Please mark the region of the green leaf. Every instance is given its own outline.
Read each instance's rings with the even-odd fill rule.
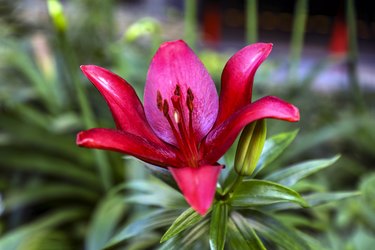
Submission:
[[[326,242],[322,241],[318,238],[316,238],[316,236],[312,234],[310,235],[307,231],[306,233],[299,231],[298,232],[298,233],[308,245],[309,245],[310,249],[329,250],[331,250],[334,248],[328,248]],[[322,228],[319,229],[322,230]]]
[[[163,182],[156,178],[152,178],[144,181],[140,180],[131,182],[125,184],[123,187],[134,192],[125,198],[125,202],[127,202],[144,205],[150,205],[162,207],[172,209],[186,208],[187,204],[181,193],[180,193]]]
[[[304,229],[320,231],[325,230],[327,226],[324,222],[323,220],[317,219],[313,219],[313,220],[308,216],[304,216],[300,214],[290,213],[278,213],[274,215],[275,219],[279,220],[282,223],[292,228],[304,228]],[[260,210],[264,212],[266,210]]]
[[[360,192],[354,191],[356,192],[335,192],[319,193],[315,193],[310,195],[304,196],[310,207],[311,206],[312,207],[325,204],[331,202],[337,201],[348,198],[353,197],[360,195]]]
[[[291,132],[281,133],[271,137],[271,138],[267,139],[264,145],[263,150],[257,165],[252,175],[251,174],[251,178],[255,177],[260,171],[271,163],[290,145],[293,141],[298,133],[298,130],[296,130]]]
[[[372,173],[367,175],[361,179],[360,188],[361,193],[363,194],[363,198],[366,204],[370,205],[371,208],[372,206],[372,210],[375,211],[375,172]]]
[[[40,111],[40,110],[29,105],[25,105],[19,104],[21,105],[16,105],[13,109],[17,114],[18,117],[22,117],[20,118],[26,122],[29,126],[38,126],[48,131],[50,125],[52,121],[51,116],[47,113]]]
[[[167,226],[171,224],[180,213],[180,210],[166,210],[162,209],[162,210],[153,211],[140,218],[137,218],[133,221],[129,223],[118,232],[114,237],[110,239],[108,243],[105,247],[105,249],[110,248],[120,243],[133,237],[136,237],[148,231]]]
[[[171,172],[164,168],[159,167],[154,165],[142,163],[146,165],[147,169],[151,170],[150,171],[153,175],[154,176],[161,180],[165,183],[177,190],[179,190],[177,184],[172,175]]]
[[[267,180],[279,183],[279,184],[284,185],[289,187],[294,185],[296,183],[301,179],[306,177],[335,163],[341,156],[336,156],[331,158],[325,159],[321,159],[308,161],[301,163],[296,164],[287,168],[274,172],[263,179]]]
[[[302,237],[297,234],[295,229],[287,226],[281,223],[281,222],[270,216],[255,210],[245,210],[241,211],[243,216],[245,217],[247,221],[263,240],[263,238],[272,243],[276,246],[281,249],[296,250],[300,250],[302,249],[307,250],[311,248],[309,246]]]
[[[44,184],[43,186],[27,187],[26,188],[13,190],[12,192],[6,194],[4,202],[4,206],[6,211],[11,211],[20,207],[30,205],[41,202],[47,202],[53,200],[58,200],[74,198],[91,202],[96,200],[98,198],[98,194],[90,190],[84,188],[71,185],[57,184]]]
[[[40,173],[68,179],[68,180],[77,181],[78,183],[90,185],[92,188],[96,188],[98,183],[98,178],[92,172],[92,170],[85,168],[80,168],[76,166],[77,163],[70,162],[61,158],[45,154],[39,154],[28,152],[29,153],[23,152],[20,158],[20,153],[15,150],[2,149],[0,152],[0,169],[5,169],[15,171],[15,170],[22,171],[36,172]]]
[[[230,247],[230,249],[238,249],[259,250],[264,250],[266,249],[262,242],[259,238],[254,230],[246,219],[238,213],[234,212],[231,214],[231,218],[228,222],[228,244]]]
[[[316,193],[308,195],[303,196],[304,199],[307,203],[309,207],[313,207],[326,204],[332,202],[339,201],[343,199],[354,197],[360,195],[360,192],[355,191],[353,192],[334,192],[320,193]],[[273,204],[262,207],[262,209],[266,210],[267,211],[274,211],[292,209],[298,209],[301,207],[297,205],[292,203],[280,203],[278,204]]]
[[[76,161],[80,162],[80,165],[89,166],[93,165],[92,155],[90,152],[83,149],[78,148],[74,146],[74,139],[72,136],[53,134],[50,132],[35,126],[27,126],[27,129],[25,129],[25,123],[17,119],[12,118],[7,116],[1,116],[0,129],[7,131],[11,135],[12,139],[10,142],[11,145],[16,145],[32,147],[34,150],[39,148],[50,152],[52,151],[61,155],[65,156],[69,159],[73,159]]]
[[[230,200],[232,206],[243,207],[249,207],[263,205],[271,204],[281,202],[292,202],[298,204],[303,207],[307,205],[303,198],[295,191],[279,184],[267,181],[252,179],[254,180],[244,180],[239,186],[234,193]]]
[[[39,231],[33,233],[31,237],[27,237],[17,248],[17,250],[52,250],[50,249],[57,250],[68,250],[73,248],[72,244],[69,240],[67,236],[64,232],[51,229],[48,229]]]
[[[137,250],[151,249],[155,249],[156,248],[154,247],[159,245],[160,238],[160,234],[152,232],[147,232],[147,234],[142,233],[135,238],[132,239],[127,242],[126,243],[126,248],[113,248],[116,249]]]
[[[50,229],[58,226],[64,223],[72,222],[80,218],[88,212],[77,208],[65,208],[62,210],[53,212],[44,216],[41,218],[30,223],[17,228],[3,235],[0,239],[0,249],[13,250],[18,250],[18,248],[25,240],[29,239],[42,230]]]
[[[209,249],[208,242],[208,234],[209,227],[208,223],[210,220],[204,219],[188,229],[182,234],[179,234],[165,242],[158,250],[165,250],[198,249]]]
[[[99,203],[92,216],[87,235],[86,233],[85,246],[85,250],[99,250],[103,248],[113,234],[115,229],[123,215],[126,210],[126,208],[123,202],[123,197],[119,195],[114,196],[108,196]]]
[[[194,225],[199,222],[204,218],[193,209],[189,208],[183,212],[173,223],[170,227],[162,237],[160,241],[161,243],[173,237],[181,232],[186,229]]]
[[[291,157],[302,153],[317,147],[323,143],[330,142],[347,137],[353,137],[354,132],[361,128],[364,124],[364,122],[368,117],[361,116],[360,118],[357,114],[354,119],[347,119],[347,118],[339,120],[333,123],[329,123],[328,125],[321,126],[316,130],[312,130],[308,132],[303,133],[299,139],[293,146],[291,149],[293,153],[287,156]]]
[[[224,249],[226,237],[227,228],[228,214],[228,206],[226,203],[222,202],[218,202],[214,207],[212,211],[211,217],[210,228],[210,248],[213,250],[220,250]]]

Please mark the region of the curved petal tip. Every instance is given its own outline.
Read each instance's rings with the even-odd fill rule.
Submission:
[[[298,122],[300,119],[300,114],[299,110],[296,106],[292,105],[291,104],[291,109],[294,111],[290,112],[294,115],[291,115],[291,117],[290,121],[293,122]]]
[[[80,68],[82,71],[86,76],[86,72],[88,72],[102,69],[101,67],[94,65],[81,65]]]
[[[76,137],[76,144],[79,146],[85,146],[89,147],[91,143],[89,142],[93,140],[90,140],[90,138],[85,136],[85,131],[82,131],[78,133]]]

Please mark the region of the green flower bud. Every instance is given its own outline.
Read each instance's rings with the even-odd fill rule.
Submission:
[[[127,42],[133,42],[143,36],[153,36],[158,35],[161,33],[161,29],[160,25],[157,20],[156,20],[152,18],[143,18],[129,26],[127,30],[124,34],[124,40]]]
[[[266,137],[267,128],[265,118],[254,122],[246,126],[243,131],[240,138],[236,152],[234,168],[237,173],[242,176],[250,176],[253,172],[259,159],[262,152]]]
[[[47,5],[49,14],[51,18],[56,29],[60,32],[64,32],[66,29],[67,25],[67,21],[64,15],[63,10],[63,6],[59,0],[48,0]]]

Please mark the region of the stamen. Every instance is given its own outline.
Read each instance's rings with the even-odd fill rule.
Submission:
[[[180,86],[176,85],[173,96],[171,96],[170,100],[173,107],[173,117],[170,116],[169,111],[169,104],[167,100],[162,98],[160,91],[157,91],[157,95],[156,99],[158,108],[163,114],[166,118],[171,129],[177,141],[177,143],[189,166],[194,167],[198,166],[198,150],[197,143],[195,140],[193,125],[193,111],[194,107],[193,103],[194,97],[192,90],[188,87],[185,98],[186,98],[185,104],[189,113],[187,118],[186,115],[185,108],[182,101],[184,97],[182,94]]]
[[[164,100],[163,107],[163,113],[165,117],[169,117],[169,106],[167,100]]]
[[[189,88],[188,87],[187,93],[189,100],[190,98],[192,102],[194,100],[194,96],[192,90]]]
[[[157,96],[156,100],[157,104],[157,108],[161,111],[163,110],[163,101],[162,96],[159,90],[157,92]]]
[[[186,104],[189,110],[189,114],[190,113],[192,112],[194,107],[193,106],[194,95],[193,94],[190,88],[188,88],[187,93]]]
[[[181,95],[181,90],[179,85],[176,85],[175,92],[174,90],[174,95],[179,96]]]

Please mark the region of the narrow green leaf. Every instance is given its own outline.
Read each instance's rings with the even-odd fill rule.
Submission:
[[[149,164],[145,164],[146,166],[154,176],[161,180],[165,183],[177,190],[179,190],[177,184],[172,175],[171,172],[164,168],[159,167],[154,165]]]
[[[122,196],[117,195],[115,196],[108,196],[100,202],[98,206],[95,210],[92,216],[89,227],[88,232],[85,239],[85,250],[99,250],[103,248],[113,234],[115,229],[123,215],[126,210],[123,200]]]
[[[91,185],[89,186],[97,187],[98,180],[96,176],[94,175],[90,169],[76,167],[74,163],[57,157],[45,154],[37,154],[29,152],[23,152],[21,158],[19,153],[15,150],[2,149],[0,152],[0,169],[6,169],[22,171],[38,172],[44,174],[53,175],[59,177],[64,178],[84,184]]]
[[[163,182],[156,178],[152,178],[146,181],[135,181],[127,183],[123,188],[134,191],[131,195],[129,195],[125,198],[125,202],[134,203],[144,205],[152,205],[166,208],[171,209],[186,208],[187,204],[181,193],[171,187]]]
[[[17,250],[52,250],[50,249],[57,250],[67,250],[72,249],[73,245],[72,242],[70,242],[66,233],[52,229],[41,230],[33,233],[31,237],[26,237],[22,242],[17,248]]]
[[[224,249],[226,237],[227,228],[228,214],[228,206],[227,204],[223,202],[218,202],[214,207],[211,215],[210,232],[210,246],[211,250],[220,250]]]
[[[312,207],[325,204],[326,203],[337,201],[348,198],[353,197],[360,195],[360,192],[334,192],[320,193],[316,193],[309,195],[305,196],[305,198],[309,205],[310,206]]]
[[[305,241],[304,239],[297,234],[294,228],[291,228],[283,224],[271,216],[265,214],[255,210],[245,210],[241,211],[243,216],[247,219],[247,221],[258,234],[261,237],[267,240],[267,242],[272,242],[276,246],[281,249],[295,250],[299,250],[303,249],[306,250],[310,249],[309,245]]]
[[[326,224],[324,220],[316,219],[311,220],[311,217],[307,216],[303,216],[302,214],[288,213],[278,213],[274,215],[276,219],[287,226],[288,226],[292,228],[305,228],[311,230],[316,230],[318,231],[325,230],[326,226]],[[264,210],[260,210],[263,211],[264,213]]]
[[[201,221],[204,217],[203,217],[197,213],[194,209],[190,208],[189,208],[183,212],[174,222],[167,231],[162,237],[160,241],[161,243],[173,237],[181,232],[186,229],[192,226]]]
[[[293,190],[276,183],[260,180],[246,180],[241,183],[231,198],[230,201],[233,206],[244,207],[249,207],[263,205],[271,204],[281,202],[292,202],[300,205],[301,206],[306,206],[307,204],[304,200],[298,193]]]
[[[143,233],[132,239],[127,242],[126,242],[126,250],[139,250],[150,249],[154,249],[156,248],[154,247],[159,245],[160,238],[160,234],[151,232],[149,232],[146,234]],[[112,248],[115,249],[125,249],[125,248]]]
[[[65,208],[62,210],[56,211],[46,215],[41,218],[30,223],[17,228],[1,236],[0,241],[0,249],[13,250],[18,250],[18,248],[23,242],[42,230],[50,229],[60,225],[66,223],[77,220],[86,214],[88,212],[77,208]]]
[[[284,185],[289,187],[294,185],[296,183],[301,179],[306,177],[335,163],[341,156],[336,156],[331,158],[325,159],[321,159],[308,161],[301,163],[296,164],[287,168],[274,172],[263,179],[267,180],[279,183],[279,184]]]
[[[51,116],[29,105],[21,105],[23,104],[15,106],[13,110],[17,112],[17,116],[22,118],[28,125],[33,126],[38,126],[48,131],[50,125],[52,121]]]
[[[251,177],[251,178],[256,176],[260,171],[271,163],[290,145],[293,141],[298,133],[298,130],[296,130],[291,132],[281,133],[271,137],[271,138],[267,139],[264,145],[263,150],[257,165]]]
[[[246,219],[238,213],[234,212],[231,214],[231,218],[228,223],[228,244],[231,249],[237,249],[260,250],[264,250],[266,249],[262,242],[259,238],[254,230]]]
[[[355,191],[353,192],[336,192],[320,193],[316,193],[308,195],[303,196],[304,199],[307,203],[309,207],[313,207],[326,204],[332,202],[339,201],[343,199],[354,197],[360,195],[360,192]],[[269,211],[274,211],[292,209],[298,209],[301,207],[293,203],[279,203],[277,204],[273,204],[262,207],[262,210]]]
[[[332,250],[334,248],[328,248],[327,244],[324,241],[320,241],[322,240],[318,238],[317,239],[315,235],[311,234],[307,233],[309,232],[303,233],[305,232],[298,231],[298,233],[305,242],[309,245],[310,249],[328,250]],[[324,243],[326,244],[324,245],[323,245]]]
[[[152,230],[170,225],[176,218],[180,214],[180,210],[166,210],[162,209],[149,213],[144,216],[133,221],[129,223],[118,232],[114,237],[110,239],[104,249],[108,249],[120,243],[133,237],[139,236],[139,235]]]
[[[209,225],[209,220],[204,219],[188,229],[182,234],[179,234],[165,242],[158,250],[165,250],[198,249],[209,249],[208,243]]]
[[[18,69],[21,74],[26,78],[28,82],[32,84],[33,88],[38,94],[41,101],[43,101],[44,106],[51,112],[57,112],[57,99],[54,94],[53,87],[47,80],[36,66],[33,59],[27,51],[18,44],[14,43],[9,45],[8,49],[14,53],[9,55],[7,62],[17,69]]]
[[[69,136],[62,134],[54,134],[50,132],[35,126],[27,126],[27,129],[25,129],[25,124],[21,121],[8,116],[2,115],[0,125],[0,129],[7,131],[12,138],[9,145],[14,145],[29,146],[35,149],[43,149],[49,152],[55,152],[68,158],[73,159],[78,162],[85,167],[89,166],[90,168],[93,163],[92,154],[89,152],[74,146],[74,139],[70,134]]]
[[[46,184],[42,186],[31,187],[27,187],[22,189],[17,189],[10,192],[5,195],[4,205],[5,211],[11,211],[14,209],[24,206],[31,205],[42,202],[47,202],[53,200],[57,200],[68,199],[72,198],[89,201],[90,202],[94,201],[98,198],[98,194],[90,190],[84,188],[71,185],[61,184]]]

